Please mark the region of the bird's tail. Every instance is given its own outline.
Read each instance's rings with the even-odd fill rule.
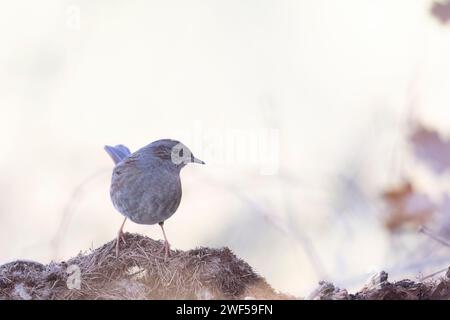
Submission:
[[[130,151],[126,146],[122,145],[110,146],[106,145],[104,148],[106,152],[107,152],[114,162],[116,164],[118,163],[132,153]]]

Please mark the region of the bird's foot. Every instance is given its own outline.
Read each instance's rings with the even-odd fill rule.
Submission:
[[[116,242],[116,249],[115,247],[116,251],[116,258],[118,258],[119,254],[119,240],[117,237]]]
[[[165,241],[164,240],[164,244],[161,248],[157,253],[158,255],[162,253],[164,251],[165,255],[164,253],[164,257],[166,260],[169,256],[170,258],[170,246],[169,242]]]
[[[125,235],[124,237],[124,232],[120,232],[119,235],[120,239],[122,240],[123,244],[126,244]]]
[[[121,239],[125,245],[126,244],[125,237],[124,238],[124,234],[121,230],[118,234],[116,241],[116,257],[117,259],[119,255],[119,251],[120,241]]]

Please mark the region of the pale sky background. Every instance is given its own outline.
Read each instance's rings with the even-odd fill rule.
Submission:
[[[431,1],[390,0],[300,1],[261,0],[201,1],[51,1],[11,1],[0,4],[0,263],[20,258],[48,262],[53,259],[64,259],[114,238],[122,220],[109,201],[109,186],[112,164],[102,145],[123,143],[133,150],[162,137],[182,140],[207,166],[189,166],[182,173],[184,192],[181,206],[165,227],[173,247],[187,250],[196,246],[228,246],[248,262],[278,290],[298,295],[308,293],[322,277],[342,285],[359,285],[372,270],[389,269],[393,253],[389,236],[379,223],[377,195],[413,165],[404,143],[404,125],[410,113],[450,137],[450,26],[443,26],[429,15]],[[124,230],[161,238],[159,227],[127,224]],[[345,189],[347,180],[356,179],[356,189]],[[318,256],[313,264],[308,253]],[[62,223],[62,237],[56,237]]]

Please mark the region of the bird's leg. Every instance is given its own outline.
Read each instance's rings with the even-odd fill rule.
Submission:
[[[127,219],[128,218],[125,218],[118,232],[116,243],[116,257],[118,257],[119,253],[119,247],[120,241],[121,239],[124,243],[125,244],[126,242],[124,237],[123,228],[125,223]]]
[[[163,249],[165,252],[165,257],[166,259],[169,255],[170,257],[170,245],[167,238],[163,225],[164,225],[164,223],[163,221],[158,223],[160,226],[162,230],[165,241],[164,246],[159,252],[160,253],[161,253]]]

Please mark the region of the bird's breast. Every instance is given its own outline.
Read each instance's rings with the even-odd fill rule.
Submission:
[[[182,192],[181,183],[179,176],[162,171],[149,170],[143,172],[139,170],[133,170],[130,172],[119,168],[113,175],[110,192],[112,201],[117,210],[132,221],[141,224],[156,224],[169,218],[177,209],[181,201]]]

